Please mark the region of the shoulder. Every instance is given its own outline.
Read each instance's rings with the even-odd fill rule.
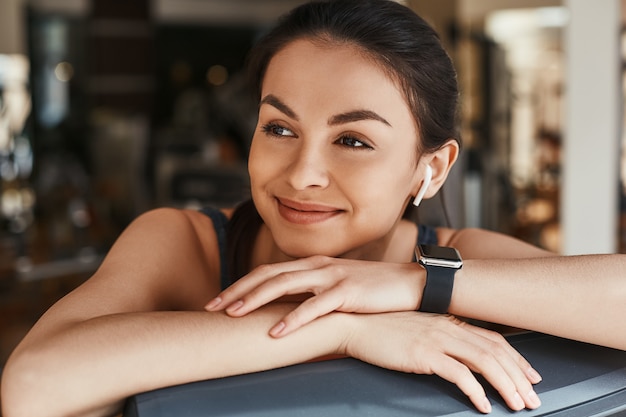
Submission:
[[[437,228],[437,235],[441,246],[451,246],[456,248],[465,259],[520,258],[528,258],[537,257],[554,256],[553,253],[532,245],[513,237],[501,233],[478,228],[464,228],[460,229],[444,228]]]
[[[124,238],[130,235],[141,240],[154,238],[160,241],[160,237],[167,237],[170,243],[198,242],[210,247],[214,246],[216,227],[225,227],[232,213],[228,210],[208,209],[199,210],[181,209],[164,207],[150,210],[138,216],[122,234],[120,238]],[[223,219],[224,223],[218,224]]]
[[[93,276],[53,305],[42,319],[51,328],[62,323],[81,321],[96,317],[118,313],[172,310],[201,310],[205,303],[220,292],[219,264],[220,260],[215,235],[210,217],[198,212],[168,208],[159,208],[142,213],[122,232]]]
[[[198,211],[169,208],[158,208],[146,212],[137,217],[120,236],[107,255],[102,265],[92,279],[96,282],[104,282],[115,285],[115,288],[135,288],[134,294],[145,296],[149,304],[144,308],[153,309],[189,309],[195,306],[199,307],[220,290],[220,259],[216,233],[210,217]],[[137,301],[124,295],[131,304]]]
[[[201,264],[206,263],[219,268],[219,252],[218,233],[224,229],[228,220],[228,213],[214,208],[213,215],[207,215],[206,211],[170,208],[157,208],[149,211],[139,216],[129,227],[119,239],[128,239],[131,246],[142,246],[136,248],[143,252],[144,247],[150,248],[148,253],[143,254],[146,258],[154,256],[153,252],[157,252],[162,262],[167,262],[179,265],[182,258],[189,262],[194,261]]]
[[[138,216],[131,224],[145,225],[147,223],[166,221],[165,226],[170,224],[176,226],[181,226],[186,223],[190,226],[194,227],[207,225],[212,226],[212,219],[218,215],[222,215],[228,220],[233,210],[227,209],[205,208],[200,210],[184,209],[165,207],[148,210]]]

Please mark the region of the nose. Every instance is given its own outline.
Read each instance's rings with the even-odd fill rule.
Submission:
[[[308,143],[303,143],[293,155],[294,158],[288,166],[286,173],[288,181],[293,188],[297,190],[304,190],[311,187],[326,188],[329,184],[329,176],[326,159],[322,150],[313,144]]]

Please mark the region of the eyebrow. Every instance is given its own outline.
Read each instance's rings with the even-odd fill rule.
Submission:
[[[328,122],[329,125],[336,125],[365,120],[373,120],[381,122],[391,127],[391,124],[385,119],[381,116],[374,112],[369,110],[357,110],[335,115],[330,118]]]
[[[328,121],[328,125],[337,125],[366,120],[372,120],[381,122],[391,127],[391,124],[385,119],[374,111],[362,109],[364,110],[355,110],[331,116]],[[293,109],[292,109],[275,95],[269,94],[261,100],[261,104],[268,104],[274,107],[292,119],[299,121],[299,118]]]
[[[274,107],[292,119],[299,121],[299,119],[295,112],[286,104],[281,100],[277,97],[271,94],[270,94],[261,99],[261,104],[268,104]]]

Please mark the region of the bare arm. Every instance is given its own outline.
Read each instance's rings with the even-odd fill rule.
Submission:
[[[505,235],[479,229],[464,229],[455,233],[443,228],[440,235],[446,244],[458,248],[465,260],[464,268],[457,273],[450,310],[453,314],[547,333],[559,336],[626,350],[626,322],[622,319],[626,313],[626,255],[617,254],[605,255],[559,256]]]
[[[450,312],[462,316],[524,328],[573,339],[626,350],[626,322],[623,318],[626,313],[626,255],[588,255],[572,257],[556,257],[536,259],[468,260],[464,268],[457,274]]]
[[[271,322],[287,312],[290,307],[273,305],[257,312],[244,320],[236,320],[219,313],[193,312],[168,312],[124,313],[98,317],[72,325],[50,338],[25,345],[7,369],[3,386],[3,404],[7,417],[43,415],[52,416],[81,415],[105,415],[120,410],[124,399],[132,394],[166,386],[198,380],[274,368],[304,361],[327,354],[334,353],[340,344],[338,337],[346,332],[335,331],[337,337],[333,340],[332,333],[322,332],[336,316],[331,316],[292,338],[285,338],[279,341],[268,336],[267,331]]]
[[[539,406],[532,394],[531,382],[536,382],[529,364],[498,335],[457,321],[452,318],[411,313],[357,315],[334,313],[325,316],[290,337],[277,339],[268,336],[270,325],[293,309],[292,305],[269,305],[243,318],[234,319],[222,313],[201,311],[201,306],[219,291],[218,279],[219,263],[210,221],[201,214],[167,210],[159,210],[142,216],[128,228],[113,247],[99,271],[87,282],[53,306],[39,321],[14,352],[4,370],[2,384],[3,413],[6,417],[71,415],[104,416],[118,412],[125,398],[135,393],[169,385],[284,366],[334,353],[349,354],[366,361],[406,372],[435,373],[458,385],[481,412],[490,410],[484,390],[471,371],[482,373],[514,409]],[[383,343],[369,335],[387,333]]]
[[[626,255],[559,256],[502,234],[476,229],[453,230],[440,228],[438,238],[442,245],[456,247],[464,259],[464,266],[456,275],[450,312],[459,316],[552,334],[573,339],[626,350],[626,321],[622,320],[626,312]],[[240,317],[261,305],[285,294],[313,291],[314,295],[285,317],[272,329],[271,334],[276,337],[283,336],[330,311],[360,312],[407,311],[419,307],[425,280],[425,270],[416,264],[373,263],[329,258],[313,257],[288,263],[266,266],[258,269],[239,281],[206,306],[210,312],[225,308],[229,315]]]
[[[38,415],[55,416],[107,416],[120,411],[125,398],[135,393],[175,384],[281,367],[334,353],[350,355],[370,363],[399,371],[438,375],[456,384],[483,413],[491,409],[484,390],[471,371],[482,373],[500,393],[512,409],[536,408],[540,403],[531,386],[532,367],[497,334],[467,324],[448,316],[429,315],[411,312],[359,315],[336,313],[328,314],[288,337],[277,339],[266,334],[270,324],[294,307],[274,304],[262,308],[244,318],[231,318],[221,313],[193,312],[165,312],[127,313],[103,316],[73,325],[47,340],[43,340],[18,352],[3,380],[3,416],[14,417]]]
[[[106,415],[119,409],[122,400],[131,394],[163,386],[286,365],[334,352],[338,344],[330,332],[322,337],[312,329],[292,339],[277,343],[267,336],[269,323],[289,311],[290,305],[271,306],[243,321],[236,321],[220,313],[207,313],[200,309],[207,299],[219,291],[219,255],[210,219],[201,213],[162,209],[140,216],[120,237],[95,275],[48,310],[19,345],[9,360],[3,374],[2,393],[3,411],[5,416],[62,415]],[[308,346],[304,350],[295,346]]]

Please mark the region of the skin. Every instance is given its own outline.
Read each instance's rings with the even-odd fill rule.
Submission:
[[[392,81],[353,48],[339,48],[335,51],[303,41],[297,41],[277,54],[272,60],[264,80],[259,115],[259,125],[252,142],[249,165],[252,195],[259,212],[271,234],[272,241],[262,243],[276,246],[276,258],[261,260],[266,263],[309,256],[313,254],[354,259],[391,260],[397,255],[390,249],[400,236],[414,234],[408,223],[400,222],[401,215],[409,199],[421,182],[424,169],[416,169],[417,130],[403,96]],[[402,254],[412,253],[410,239],[403,239]],[[305,56],[311,52],[320,61],[313,67]]]
[[[211,219],[199,212],[171,209],[153,210],[138,217],[119,238],[94,276],[51,308],[32,329],[8,360],[2,376],[2,410],[4,416],[103,416],[118,413],[125,398],[139,392],[180,383],[275,368],[331,355],[349,355],[373,364],[400,371],[438,375],[456,384],[480,412],[491,411],[483,388],[471,372],[480,372],[514,410],[537,407],[540,403],[531,386],[541,377],[499,334],[464,323],[453,316],[416,313],[425,279],[424,269],[411,262],[417,227],[399,219],[404,207],[421,186],[425,163],[432,165],[434,176],[426,196],[431,198],[444,181],[459,149],[451,142],[434,154],[416,155],[417,134],[401,93],[387,74],[349,45],[325,45],[309,42],[293,42],[271,61],[263,86],[263,98],[272,95],[281,100],[261,103],[259,127],[254,135],[250,166],[255,201],[266,223],[258,234],[253,253],[254,271],[220,295],[218,246]],[[508,237],[486,231],[438,229],[440,242],[458,247],[466,261],[457,278],[450,308],[453,314],[527,328],[626,349],[626,330],[623,320],[623,256],[560,258]],[[358,109],[373,110],[392,125],[369,119],[329,125],[334,116]],[[363,150],[343,134],[355,134],[358,141],[368,141],[375,151]],[[303,303],[277,298],[312,293]],[[370,93],[364,95],[352,84],[358,78]],[[271,121],[286,123],[278,129],[263,128]],[[285,114],[285,104],[299,120]],[[556,306],[556,299],[574,300]],[[331,67],[333,76],[320,78]],[[372,331],[382,336],[373,340]]]

